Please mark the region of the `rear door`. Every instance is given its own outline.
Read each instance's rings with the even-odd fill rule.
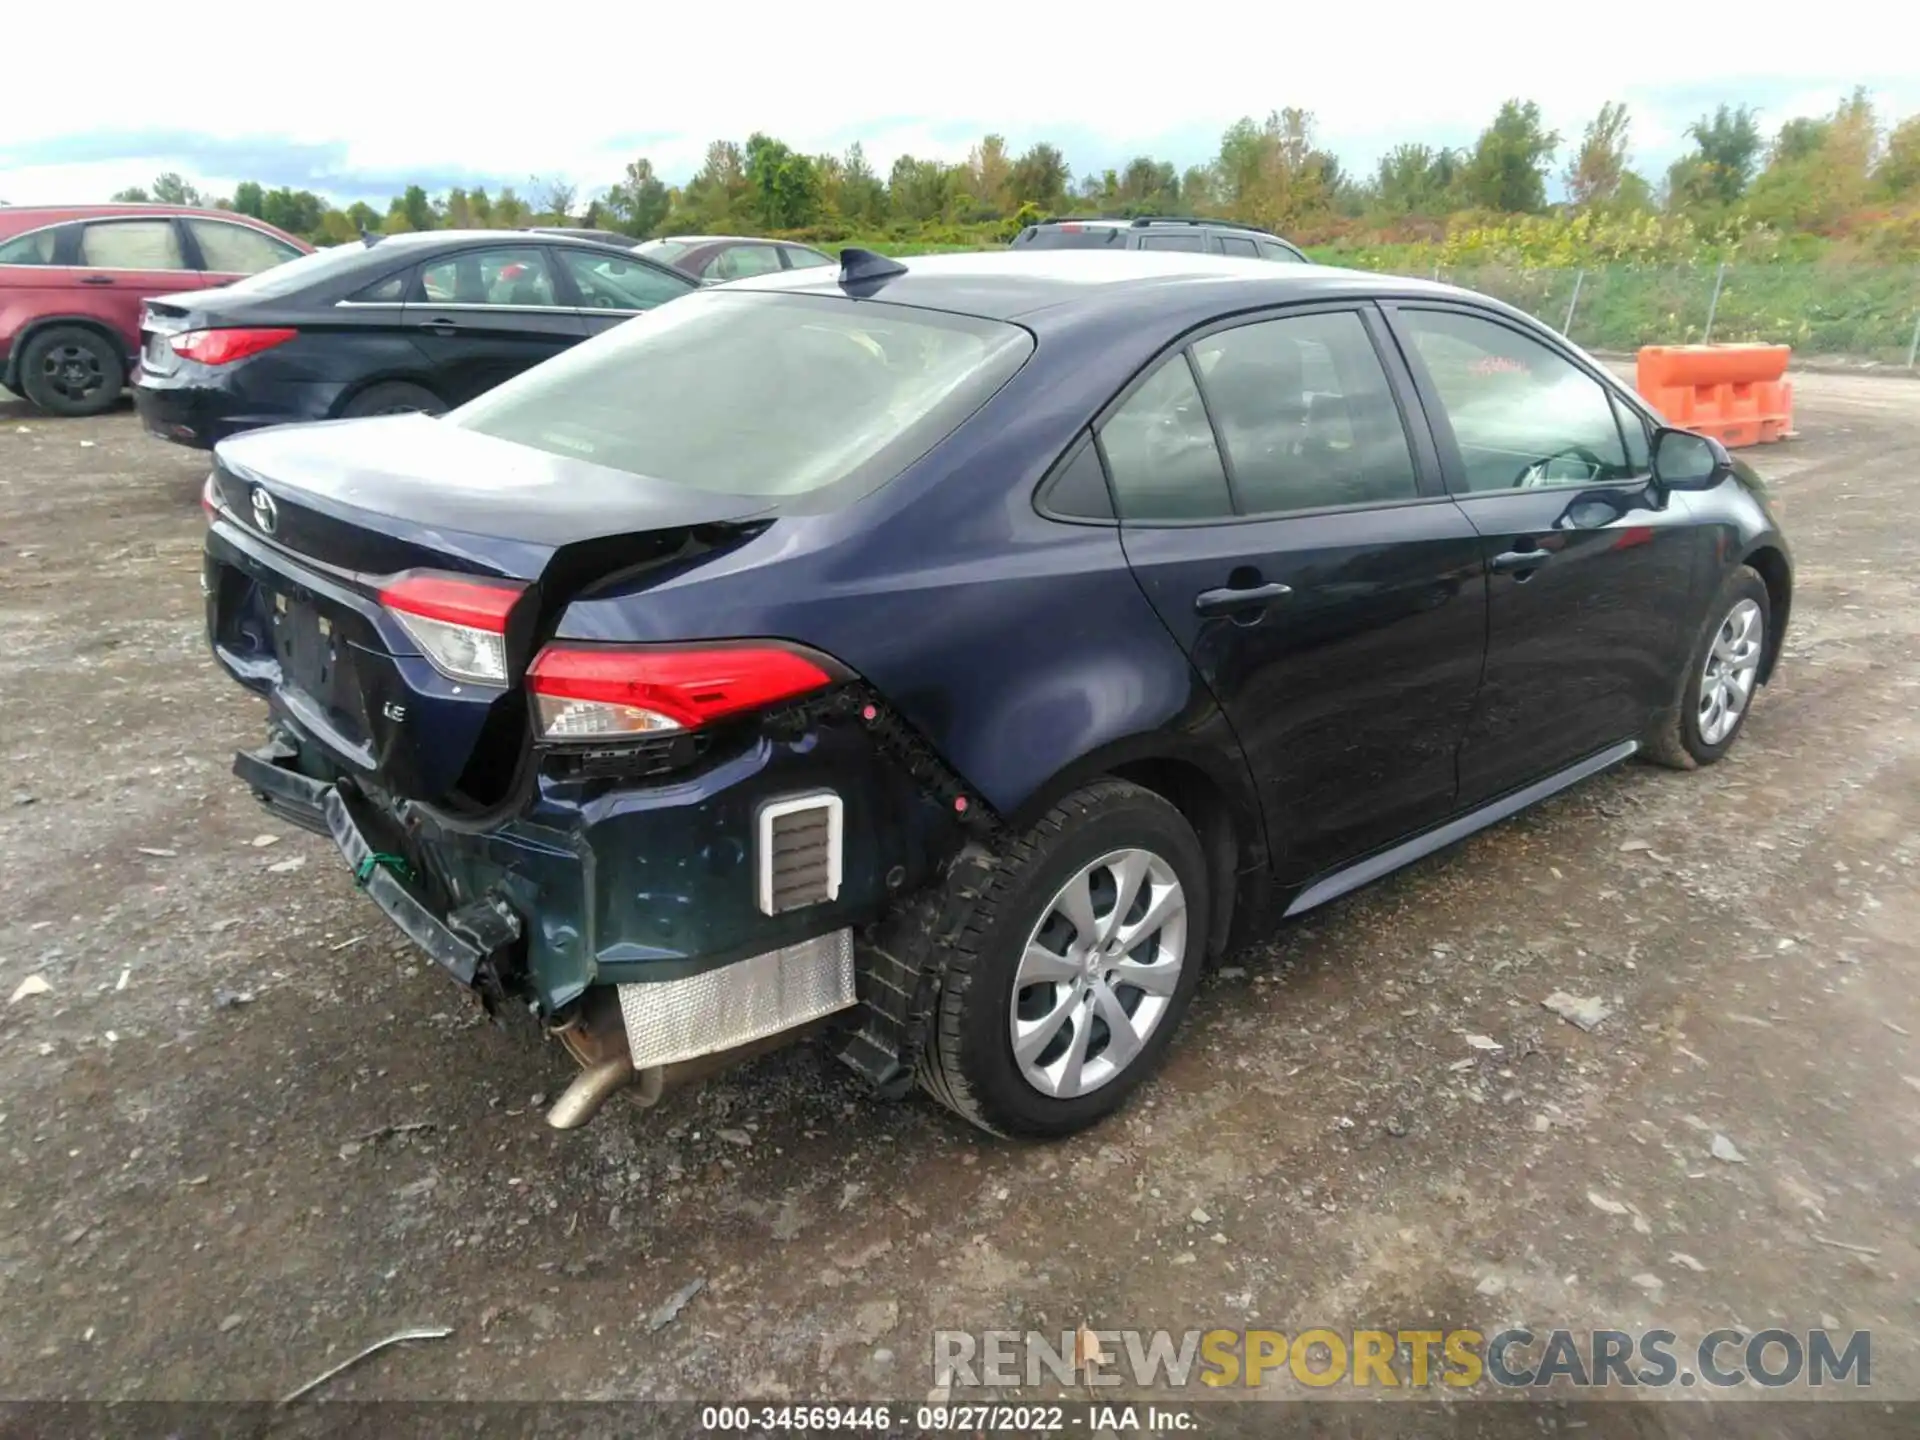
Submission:
[[[1141,380],[1097,429],[1129,562],[1154,608],[1197,666],[1238,734],[1261,792],[1280,879],[1301,881],[1445,818],[1454,805],[1456,753],[1479,685],[1485,642],[1485,588],[1478,536],[1442,488],[1437,459],[1403,367],[1371,305],[1347,305],[1288,311],[1203,335]]]
[[[223,286],[299,257],[303,252],[263,230],[232,221],[190,216],[182,219],[208,287]]]
[[[628,318],[700,288],[697,282],[665,267],[633,257],[562,247],[556,253],[562,282],[571,292],[565,297],[575,305],[587,334],[598,334]]]
[[[68,253],[61,255],[63,282],[69,293],[63,309],[93,315],[109,323],[121,337],[127,355],[134,356],[139,346],[141,306],[148,297],[203,288],[204,278],[192,268],[178,223],[172,216],[147,216],[84,221],[67,237]]]
[[[564,300],[547,245],[518,244],[465,249],[421,263],[401,323],[431,364],[433,389],[452,407],[571,347],[588,333],[577,309]]]
[[[1450,489],[1480,535],[1489,574],[1489,643],[1485,684],[1461,754],[1461,802],[1468,805],[1518,787],[1616,743],[1641,738],[1656,708],[1671,703],[1685,644],[1696,534],[1683,502],[1651,487],[1647,431],[1584,361],[1520,322],[1475,307],[1402,303],[1388,309],[1427,406]]]

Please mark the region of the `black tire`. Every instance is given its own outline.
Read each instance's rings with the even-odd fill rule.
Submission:
[[[1719,761],[1738,739],[1759,690],[1757,669],[1753,686],[1729,730],[1710,743],[1702,729],[1702,696],[1708,659],[1722,629],[1734,612],[1750,602],[1758,607],[1760,630],[1758,636],[1760,669],[1773,642],[1771,598],[1762,578],[1751,567],[1739,566],[1727,576],[1716,595],[1678,681],[1678,695],[1675,706],[1660,717],[1642,752],[1647,760],[1675,769],[1693,769]]]
[[[427,388],[407,382],[383,382],[372,385],[350,397],[339,413],[341,419],[405,413],[443,414],[446,407],[440,397]]]
[[[104,413],[116,404],[125,385],[126,366],[117,344],[94,331],[75,326],[56,326],[32,336],[22,354],[19,373],[22,393],[42,412],[63,417],[81,417]]]
[[[1105,779],[1066,797],[1022,836],[1004,846],[947,953],[947,965],[927,1047],[916,1075],[923,1089],[961,1117],[993,1134],[1060,1137],[1084,1129],[1118,1109],[1137,1086],[1157,1069],[1198,985],[1209,931],[1209,879],[1203,849],[1184,816],[1156,794],[1127,782]],[[1179,970],[1165,1008],[1134,1058],[1103,1084],[1069,1099],[1046,1095],[1024,1078],[1014,1055],[1010,1026],[1017,999],[1013,983],[1029,937],[1050,911],[1055,896],[1078,871],[1111,852],[1130,847],[1148,851],[1169,866],[1187,901],[1186,935]],[[1135,1008],[1147,998],[1135,991]]]

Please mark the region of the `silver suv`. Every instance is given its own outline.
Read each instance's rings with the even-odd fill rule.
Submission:
[[[1231,221],[1204,218],[1143,216],[1130,218],[1059,217],[1025,227],[1011,242],[1015,248],[1145,250],[1221,254],[1293,263],[1309,263],[1305,254],[1291,243],[1255,227]]]

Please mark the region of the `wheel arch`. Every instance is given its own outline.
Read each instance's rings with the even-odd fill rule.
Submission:
[[[361,394],[382,384],[405,384],[415,386],[435,396],[443,406],[451,408],[443,389],[428,378],[415,373],[401,372],[386,372],[354,380],[335,400],[328,413],[328,418],[340,418],[348,405]]]
[[[91,332],[108,342],[121,358],[129,380],[137,357],[137,346],[129,347],[124,336],[114,326],[95,315],[49,315],[36,317],[24,325],[15,337],[8,354],[4,376],[0,376],[0,382],[16,394],[20,393],[19,379],[25,353],[34,340],[49,329],[74,328]]]
[[[1742,563],[1754,569],[1760,576],[1768,591],[1769,609],[1766,648],[1758,678],[1760,684],[1768,683],[1781,650],[1792,604],[1792,568],[1783,550],[1771,543],[1761,543],[1743,556]]]
[[[1206,954],[1218,958],[1245,941],[1259,922],[1261,904],[1268,895],[1268,857],[1263,818],[1239,753],[1208,753],[1170,736],[1148,734],[1113,742],[1071,762],[1031,795],[1006,819],[1016,831],[1023,831],[1067,795],[1102,778],[1120,779],[1147,789],[1174,806],[1193,827],[1208,861],[1211,914]]]

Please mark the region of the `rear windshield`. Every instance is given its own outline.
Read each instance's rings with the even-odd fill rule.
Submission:
[[[271,267],[223,287],[224,292],[260,296],[280,296],[358,269],[364,271],[378,268],[369,258],[371,252],[362,242],[354,241],[304,255]]]
[[[927,451],[1014,375],[1034,348],[1026,330],[1001,322],[852,299],[706,291],[679,298],[539,365],[448,414],[448,423],[548,452],[713,492],[772,497],[799,496],[859,475],[874,489]]]
[[[1104,225],[1093,226],[1050,225],[1030,227],[1015,238],[1014,244],[1020,247],[1058,249],[1126,248],[1125,228]]]
[[[636,247],[637,253],[669,264],[691,248],[689,242],[661,239],[648,242]]]

